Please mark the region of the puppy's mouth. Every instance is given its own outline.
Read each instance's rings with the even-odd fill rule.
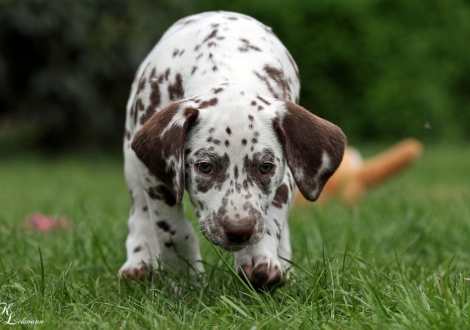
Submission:
[[[216,244],[213,242],[214,244],[219,246],[221,248],[229,252],[236,252],[241,250],[249,246],[256,244],[261,240],[262,236],[258,236],[260,237],[254,237],[248,241],[244,243],[240,244],[236,243],[232,243],[228,241],[221,242],[220,244]]]
[[[255,245],[256,244],[263,238],[264,234],[262,231],[261,235],[255,235],[253,236],[248,240],[242,243],[237,243],[231,242],[225,237],[220,237],[220,236],[215,239],[211,239],[211,237],[208,237],[214,245],[218,246],[223,249],[229,252],[236,252],[241,250],[249,246]],[[221,234],[224,236],[226,235]]]
[[[245,242],[241,243],[235,243],[231,242],[227,239],[223,233],[214,235],[215,234],[208,234],[205,230],[201,230],[204,236],[209,240],[215,245],[229,252],[236,252],[241,250],[247,247],[258,243],[264,236],[264,232],[261,232],[261,235],[255,235]]]

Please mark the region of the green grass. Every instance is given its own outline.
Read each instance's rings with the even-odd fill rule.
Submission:
[[[12,321],[39,320],[41,325],[24,325],[25,328],[139,329],[144,328],[169,329],[310,329],[314,328],[333,329],[431,329],[461,329],[470,327],[470,150],[467,146],[428,146],[423,156],[415,166],[386,183],[374,189],[354,208],[335,203],[306,210],[293,210],[290,217],[295,273],[287,285],[272,295],[253,293],[242,284],[207,241],[201,238],[201,247],[206,264],[207,288],[185,283],[182,296],[176,297],[163,277],[157,277],[148,285],[119,280],[116,275],[125,258],[126,221],[130,203],[122,172],[122,160],[117,158],[65,157],[48,160],[36,157],[17,156],[0,160],[0,304],[11,304]],[[25,217],[36,212],[65,216],[73,223],[72,230],[41,234],[28,232],[22,227]],[[0,328],[7,319],[4,305],[0,305]],[[218,250],[228,263],[232,265],[232,255]],[[194,221],[190,206],[186,203],[188,217]],[[369,155],[379,148],[364,148]]]

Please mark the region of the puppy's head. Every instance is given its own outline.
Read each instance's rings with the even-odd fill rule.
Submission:
[[[193,204],[203,233],[215,244],[232,251],[257,243],[265,234],[269,207],[287,207],[287,197],[291,188],[282,183],[288,165],[300,190],[307,199],[316,200],[326,182],[340,164],[345,146],[345,137],[338,127],[313,115],[294,103],[261,96],[237,86],[222,86],[211,93],[172,104],[154,115],[135,135],[132,147],[138,157],[157,178],[161,181],[174,193],[179,204],[186,188]]]

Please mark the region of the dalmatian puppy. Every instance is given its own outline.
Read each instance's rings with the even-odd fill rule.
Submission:
[[[148,278],[161,266],[171,271],[188,273],[196,276],[204,271],[197,238],[191,224],[184,216],[182,201],[185,188],[194,207],[203,235],[215,245],[235,253],[235,269],[258,290],[270,290],[283,285],[288,277],[286,271],[291,254],[287,216],[297,186],[307,200],[316,200],[326,182],[340,164],[345,146],[345,137],[338,127],[312,114],[297,104],[300,86],[297,67],[290,54],[269,28],[249,16],[231,12],[208,12],[180,19],[166,32],[138,69],[128,102],[124,146],[126,179],[132,199],[126,244],[127,260],[120,270],[120,276]]]

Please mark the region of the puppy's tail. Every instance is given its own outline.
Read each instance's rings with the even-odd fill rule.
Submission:
[[[362,167],[357,174],[357,179],[368,187],[375,185],[385,180],[411,164],[421,155],[423,148],[420,142],[412,138],[408,138],[400,142],[383,152],[371,158],[365,160]]]

